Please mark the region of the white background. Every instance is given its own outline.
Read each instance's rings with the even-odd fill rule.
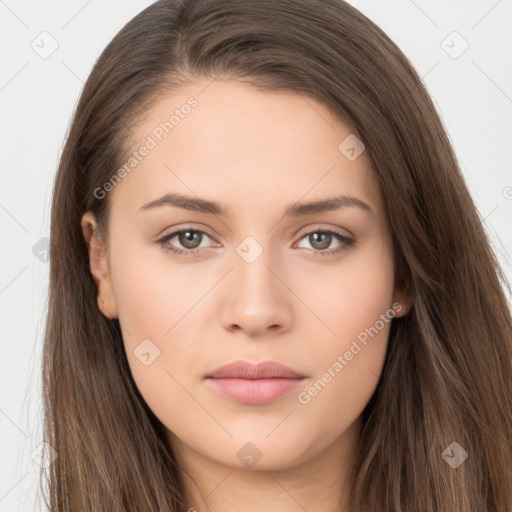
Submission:
[[[103,49],[125,23],[151,2],[140,0],[70,0],[66,1],[0,0],[1,65],[0,70],[0,235],[0,331],[1,335],[0,384],[0,512],[11,512],[40,510],[37,497],[38,467],[31,455],[41,441],[40,360],[45,318],[49,266],[44,257],[44,237],[49,237],[50,206],[53,181],[65,137],[79,93],[95,61]],[[379,25],[401,48],[419,72],[433,98],[454,146],[466,179],[508,278],[512,280],[511,254],[512,250],[512,162],[512,0],[350,0],[352,4]],[[42,46],[41,37],[46,37],[44,47],[50,49],[52,37],[59,46],[53,54],[44,60],[31,46]],[[470,47],[455,60],[443,49],[458,53],[464,40],[451,35],[456,30]],[[39,36],[44,30],[52,36]]]

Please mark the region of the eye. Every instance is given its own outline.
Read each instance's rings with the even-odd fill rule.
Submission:
[[[192,256],[200,252],[201,247],[201,243],[205,236],[206,237],[212,239],[205,231],[189,228],[185,228],[166,235],[161,239],[158,242],[163,248],[181,257],[185,257]],[[184,249],[177,248],[172,244],[168,244],[176,237],[176,242],[180,244]]]
[[[315,252],[315,255],[319,254],[323,256],[328,256],[340,253],[349,249],[355,243],[354,239],[339,232],[333,229],[317,229],[304,234],[301,238],[301,240],[307,238],[308,243],[312,244],[312,248]],[[331,245],[333,241],[338,241],[338,245],[333,249],[327,250]]]
[[[214,240],[209,234],[202,230],[188,228],[184,228],[166,235],[157,242],[163,248],[180,257],[189,257],[200,253],[205,246],[200,246],[205,237]],[[303,234],[300,240],[307,239],[315,253],[324,256],[337,254],[347,250],[355,244],[354,239],[335,230],[331,229],[318,229]],[[333,249],[325,250],[330,247],[333,241],[338,241],[338,245]],[[182,248],[176,247],[178,243]],[[174,239],[176,239],[173,243],[169,243]]]

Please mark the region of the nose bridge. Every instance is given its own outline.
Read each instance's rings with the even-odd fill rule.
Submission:
[[[229,329],[235,327],[252,332],[258,332],[272,326],[283,326],[289,323],[291,316],[289,300],[289,292],[278,277],[280,266],[271,245],[271,236],[264,234],[246,236],[235,249],[236,255],[234,262],[234,269],[230,283],[231,288],[229,298],[223,307],[222,319],[225,327]]]
[[[254,236],[250,235],[243,239],[241,243],[235,249],[238,257],[235,261],[235,278],[238,286],[243,288],[238,290],[240,294],[246,291],[257,299],[257,295],[264,296],[268,295],[267,300],[273,300],[274,296],[280,293],[279,287],[279,283],[271,269],[280,266],[276,261],[276,255],[273,250],[270,235],[259,234]]]

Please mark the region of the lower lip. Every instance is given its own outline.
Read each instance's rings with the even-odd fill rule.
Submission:
[[[272,402],[287,394],[297,387],[305,379],[301,378],[280,378],[258,379],[224,378],[208,378],[207,380],[210,386],[220,393],[240,403],[251,405],[258,405]]]

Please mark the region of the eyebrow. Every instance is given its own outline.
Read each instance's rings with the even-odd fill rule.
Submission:
[[[286,207],[284,211],[283,217],[300,217],[308,215],[334,211],[347,207],[355,207],[363,210],[372,216],[376,216],[369,205],[356,197],[342,195],[320,200],[302,203],[295,203]],[[176,193],[169,193],[144,205],[138,210],[142,212],[166,206],[172,206],[191,211],[227,217],[231,215],[230,211],[225,205],[198,197],[188,196]]]

